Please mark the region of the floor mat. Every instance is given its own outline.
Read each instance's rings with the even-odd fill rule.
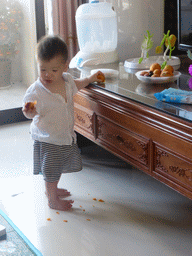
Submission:
[[[0,210],[0,224],[6,227],[6,239],[2,240],[0,240],[0,255],[5,256],[11,255],[18,256],[42,256],[41,252],[38,251],[33,245],[24,235],[15,225],[7,216],[5,213]]]

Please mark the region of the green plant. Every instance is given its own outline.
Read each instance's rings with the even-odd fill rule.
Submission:
[[[149,56],[148,52],[153,46],[153,40],[152,42],[153,33],[151,36],[150,33],[147,29],[147,36],[144,35],[144,39],[145,38],[143,41],[141,45],[141,49],[142,51],[141,56],[139,60],[139,64],[141,64],[144,59],[149,58]]]
[[[163,48],[162,48],[165,43],[166,49],[164,52],[164,56],[163,54],[164,61],[161,66],[162,69],[166,66],[167,62],[167,53],[169,50],[169,59],[171,59],[171,55],[173,50],[175,49],[176,37],[176,36],[172,34],[173,35],[168,35],[170,34],[170,30],[168,30],[167,34],[164,34],[164,36],[159,47],[158,45],[156,48],[156,53],[158,54],[162,52],[163,50]]]

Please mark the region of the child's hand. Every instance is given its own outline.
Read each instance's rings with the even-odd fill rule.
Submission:
[[[104,83],[105,79],[105,75],[100,71],[97,72],[93,74],[88,77],[81,79],[76,79],[74,80],[76,85],[79,91],[80,90],[84,88],[90,84],[91,83],[96,82],[102,84]]]
[[[22,110],[26,117],[30,119],[31,119],[37,114],[36,107],[37,102],[35,101],[33,102],[29,102],[25,103],[25,105]]]
[[[94,82],[103,83],[105,82],[105,75],[100,71],[97,72],[89,77],[89,81],[90,83]]]

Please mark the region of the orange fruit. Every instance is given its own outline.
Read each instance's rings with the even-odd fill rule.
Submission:
[[[174,48],[175,42],[176,44],[176,39],[177,39],[175,35],[173,34],[172,33],[169,37],[170,43],[172,48],[173,46]],[[168,39],[166,38],[165,42],[165,46],[168,47],[169,43],[168,45]]]
[[[174,72],[174,68],[170,65],[166,65],[164,69],[162,70],[164,71],[168,71],[172,73]]]
[[[29,110],[33,110],[35,106],[37,103],[37,101],[33,101],[35,102],[27,102],[25,105],[26,109]]]
[[[158,77],[159,75],[160,77],[161,71],[160,69],[156,69],[153,71],[153,75],[156,75]]]
[[[161,68],[160,64],[156,63],[153,63],[150,67],[150,71],[152,71],[157,70],[155,69],[161,70]]]
[[[104,74],[98,74],[97,77],[97,79],[101,80],[101,82],[105,82],[105,78]]]
[[[160,77],[168,77],[173,76],[173,73],[168,71],[162,71]]]
[[[140,76],[144,76],[149,73],[146,71],[144,71],[140,73]]]
[[[161,46],[157,46],[156,49],[155,53],[156,52],[158,54],[162,52],[162,47]]]

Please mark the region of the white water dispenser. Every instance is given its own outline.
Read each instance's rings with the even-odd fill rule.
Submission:
[[[116,12],[112,8],[112,4],[105,2],[93,1],[93,0],[79,6],[76,12],[76,21],[77,35],[80,51],[76,55],[71,61],[69,67],[72,68],[80,68],[86,66],[117,62],[118,61],[117,46],[117,21]]]

